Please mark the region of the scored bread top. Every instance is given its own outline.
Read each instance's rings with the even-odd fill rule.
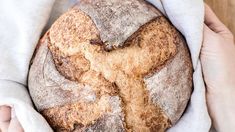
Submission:
[[[189,54],[184,40],[174,27],[154,8],[142,0],[130,0],[123,2],[116,0],[82,0],[81,3],[60,17],[53,25],[42,41],[30,71],[29,84],[30,92],[37,108],[39,109],[49,122],[56,129],[63,129],[71,131],[75,129],[94,130],[99,126],[99,130],[106,129],[110,130],[157,131],[164,131],[177,121],[183,113],[189,99],[192,88],[192,67]],[[113,17],[107,13],[114,14]]]
[[[117,0],[80,0],[78,4],[74,7],[82,11],[86,14],[92,19],[96,26],[99,31],[99,35],[100,39],[103,43],[105,49],[108,50],[112,50],[116,48],[123,47],[125,46],[125,41],[135,32],[139,29],[139,27],[153,19],[159,16],[162,16],[162,14],[152,6],[145,1],[143,0],[137,0],[139,1],[131,0],[123,0],[125,1]]]

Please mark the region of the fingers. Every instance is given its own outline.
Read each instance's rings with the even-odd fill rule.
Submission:
[[[24,131],[20,123],[16,117],[15,117],[11,119],[8,129],[8,132],[24,132]]]
[[[205,23],[210,29],[216,33],[226,35],[231,35],[231,33],[227,27],[222,23],[212,10],[206,3],[205,6]]]
[[[4,106],[0,106],[0,132],[24,132],[24,131],[21,125],[16,116],[14,116],[15,114],[13,109],[10,108],[12,107]]]
[[[204,29],[203,34],[203,42],[205,43],[202,44],[208,44],[206,43],[204,41],[210,41],[215,40],[216,36],[217,37],[219,36],[213,31],[205,24],[204,23],[204,27],[203,31]]]
[[[11,117],[11,107],[7,106],[0,106],[0,115],[1,119],[0,117],[0,122],[5,122],[10,121]]]
[[[8,130],[8,129],[10,122],[1,122],[0,125],[0,132],[7,132]]]
[[[0,129],[1,131],[0,132],[7,132],[9,124],[10,124],[11,114],[11,107],[5,106],[0,106]]]
[[[213,29],[218,30],[216,28],[221,26],[221,25],[225,26],[223,24],[218,18],[212,10],[206,3],[205,5],[205,24],[211,28],[214,28],[211,30],[215,30]]]

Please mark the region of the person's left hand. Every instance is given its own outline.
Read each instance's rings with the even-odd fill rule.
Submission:
[[[12,108],[8,106],[0,106],[0,132],[24,132],[24,131],[21,125],[16,117],[14,113],[14,111],[12,111]]]

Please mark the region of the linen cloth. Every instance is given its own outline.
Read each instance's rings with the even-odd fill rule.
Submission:
[[[0,53],[1,57],[0,62],[0,105],[8,105],[14,108],[17,117],[25,131],[26,132],[51,132],[52,130],[44,118],[34,109],[29,95],[27,89],[27,78],[30,60],[34,51],[36,45],[40,37],[60,15],[64,12],[76,2],[76,0],[38,0],[34,1],[30,0],[22,0],[18,1],[14,0],[7,0],[3,1],[0,1]],[[194,88],[190,102],[184,114],[177,124],[168,130],[170,132],[208,132],[211,126],[211,122],[209,116],[206,105],[205,94],[205,89],[199,56],[202,43],[203,34],[204,12],[204,7],[203,0],[147,0],[150,2],[163,12],[171,21],[174,26],[184,35],[188,44],[191,54],[194,69],[193,80]]]

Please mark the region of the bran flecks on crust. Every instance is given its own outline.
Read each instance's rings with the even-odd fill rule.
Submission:
[[[145,131],[154,131],[163,132],[177,121],[182,114],[186,106],[190,96],[192,88],[192,67],[190,57],[184,40],[175,28],[154,8],[142,0],[131,0],[123,2],[116,0],[81,0],[81,3],[77,5],[59,18],[53,25],[41,42],[30,71],[29,80],[29,89],[36,106],[53,128],[57,131]],[[110,10],[117,14],[110,16],[105,17]],[[126,9],[117,10],[120,5]],[[136,15],[132,16],[134,12]]]
[[[114,50],[110,52],[106,52],[102,47],[102,46],[90,44],[90,40],[98,39],[99,32],[95,27],[95,25],[89,17],[79,22],[79,18],[85,18],[84,13],[78,10],[72,10],[71,12],[74,16],[68,25],[64,26],[64,20],[69,20],[69,18],[58,20],[50,30],[50,38],[51,42],[49,47],[55,61],[55,64],[58,70],[61,74],[69,79],[82,83],[88,84],[92,86],[98,86],[94,84],[97,77],[89,75],[91,71],[97,72],[110,82],[116,84],[121,98],[123,102],[123,109],[125,116],[126,128],[130,130],[136,131],[140,130],[144,131],[159,130],[164,130],[169,127],[168,119],[160,108],[152,103],[148,96],[148,92],[143,82],[143,77],[153,69],[165,63],[165,62],[176,54],[176,47],[174,39],[170,39],[173,34],[175,33],[174,28],[165,28],[169,25],[164,18],[160,17],[153,20],[143,26],[126,41],[127,47]],[[89,70],[84,70],[87,66],[82,67],[81,59],[85,57],[89,64]],[[77,69],[78,74],[69,74],[73,67],[77,68],[76,64],[80,66],[80,69]],[[65,62],[62,58],[68,58]],[[64,29],[65,28],[71,29],[71,31]],[[83,35],[81,35],[81,31],[83,31]],[[79,27],[72,27],[76,25]],[[100,84],[103,82],[97,82]],[[101,89],[103,88],[99,87],[97,88]],[[68,16],[70,16],[68,12]]]

